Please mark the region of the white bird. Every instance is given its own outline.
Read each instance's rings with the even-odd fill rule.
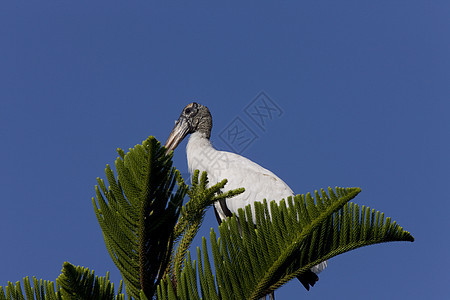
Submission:
[[[187,135],[191,133],[186,149],[187,153],[188,167],[191,174],[198,168],[200,172],[207,171],[209,183],[214,184],[226,178],[228,181],[224,190],[229,190],[244,187],[244,192],[232,198],[214,204],[214,209],[219,223],[242,208],[257,201],[265,199],[278,202],[294,194],[290,187],[272,172],[244,157],[234,153],[216,150],[211,144],[210,139],[212,124],[212,117],[207,107],[194,102],[184,108],[171,133],[165,144],[167,151],[174,150]],[[327,261],[315,266],[308,272],[301,274],[298,278],[307,290],[318,280],[318,275],[327,265]],[[252,210],[254,216],[254,209],[252,204]]]

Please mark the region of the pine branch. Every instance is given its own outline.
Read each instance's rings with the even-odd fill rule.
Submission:
[[[55,286],[54,282],[40,279],[40,281],[33,276],[33,286],[31,286],[30,279],[28,276],[23,278],[24,287],[25,293],[23,291],[19,281],[17,281],[15,285],[11,282],[8,282],[4,288],[0,285],[0,300],[22,300],[26,299],[30,300],[34,299],[39,300],[43,299],[60,300],[62,299],[59,285]]]
[[[102,229],[106,247],[111,257],[121,273],[125,283],[125,287],[128,295],[138,299],[142,290],[148,298],[152,298],[156,291],[156,286],[164,275],[170,260],[175,237],[173,231],[181,210],[182,203],[186,190],[186,186],[179,186],[175,192],[176,178],[180,176],[178,171],[172,167],[171,154],[167,155],[165,150],[156,139],[150,137],[141,144],[136,146],[127,153],[120,149],[118,151],[120,157],[116,161],[117,181],[111,168],[107,166],[105,173],[110,186],[107,188],[103,181],[99,179],[96,188],[96,197],[98,204],[92,199],[97,219]]]
[[[47,299],[52,300],[67,300],[71,299],[78,300],[100,299],[105,300],[125,300],[125,295],[121,293],[121,286],[116,296],[114,293],[114,286],[109,280],[109,274],[105,277],[98,277],[94,275],[94,272],[80,266],[76,267],[67,262],[63,264],[62,274],[56,280],[56,286],[54,281],[40,280],[33,277],[33,286],[31,285],[29,277],[23,278],[24,288],[23,291],[19,281],[14,284],[10,282],[4,288],[0,286],[0,300],[43,300]]]
[[[282,201],[277,205],[274,201],[269,204],[265,200],[261,203],[255,203],[255,226],[250,205],[239,211],[239,217],[233,216],[221,224],[219,228],[221,238],[217,239],[213,229],[210,236],[215,272],[214,277],[207,253],[206,242],[203,238],[203,250],[197,249],[198,279],[193,277],[197,269],[195,264],[186,263],[180,277],[195,281],[183,284],[183,288],[177,291],[178,299],[187,299],[191,297],[201,297],[195,288],[199,279],[201,296],[206,299],[258,299],[270,293],[282,285],[320,263],[332,257],[363,246],[392,241],[413,241],[414,239],[409,232],[405,231],[389,218],[384,219],[383,214],[365,207],[361,211],[357,205],[348,202],[361,191],[357,188],[342,189],[337,187],[335,192],[329,188],[329,196],[323,191],[315,193],[314,198],[309,194],[301,195]],[[163,279],[159,288],[166,291],[171,289],[172,282]],[[167,294],[160,294],[160,299],[166,299]]]
[[[78,266],[76,267],[67,262],[64,262],[62,273],[57,279],[57,283],[61,286],[61,293],[64,300],[68,299],[79,300],[96,299],[109,300],[125,300],[125,295],[119,293],[116,297],[113,285],[109,280],[109,274],[105,277],[98,277],[94,275],[94,271],[90,271],[89,269]]]
[[[244,188],[228,191],[225,193],[221,193],[221,189],[226,185],[227,180],[225,179],[211,187],[208,188],[208,182],[206,172],[203,172],[199,181],[199,172],[197,169],[192,176],[192,186],[187,191],[190,200],[182,207],[180,217],[174,230],[175,238],[179,240],[176,250],[171,261],[170,267],[166,270],[166,274],[171,274],[172,281],[176,288],[186,256],[188,250],[201,225],[208,207],[220,199],[230,198],[243,192]],[[181,178],[178,185],[185,186]]]

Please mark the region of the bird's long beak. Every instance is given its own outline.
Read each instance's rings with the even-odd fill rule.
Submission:
[[[167,149],[167,153],[175,149],[179,144],[186,136],[189,132],[189,125],[185,117],[180,117],[176,122],[174,127],[171,132],[165,144],[165,148]]]

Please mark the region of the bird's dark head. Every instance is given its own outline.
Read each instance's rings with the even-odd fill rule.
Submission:
[[[212,126],[212,118],[208,108],[200,104],[194,102],[187,105],[183,110],[180,116],[176,122],[175,120],[175,125],[169,137],[166,142],[165,146],[168,151],[174,150],[178,145],[187,135],[195,132],[199,132],[205,135],[209,140]]]

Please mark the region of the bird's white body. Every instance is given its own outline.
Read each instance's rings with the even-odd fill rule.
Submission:
[[[200,172],[207,171],[209,182],[213,185],[226,178],[228,181],[224,189],[224,191],[245,187],[245,192],[227,200],[226,205],[231,212],[237,214],[239,208],[242,208],[257,201],[263,201],[264,198],[270,201],[274,200],[277,202],[290,196],[294,196],[293,192],[287,184],[270,171],[244,157],[234,153],[216,150],[207,138],[199,132],[193,132],[190,137],[187,146],[187,155],[188,167],[191,174],[198,168]],[[215,207],[221,219],[227,219],[220,205],[216,202]]]
[[[233,213],[237,213],[239,208],[244,208],[251,203],[253,216],[254,212],[253,202],[266,200],[278,202],[290,196],[294,196],[294,193],[288,185],[273,173],[250,160],[237,154],[229,152],[216,150],[212,145],[209,139],[203,134],[199,132],[194,132],[190,136],[186,149],[189,172],[192,174],[197,169],[201,172],[206,171],[210,185],[213,185],[226,178],[228,181],[223,191],[244,187],[246,191],[226,201],[226,207]],[[317,274],[327,267],[326,261],[311,268],[311,271]],[[219,203],[215,203],[215,207],[219,215],[222,220],[226,219],[226,215]]]

